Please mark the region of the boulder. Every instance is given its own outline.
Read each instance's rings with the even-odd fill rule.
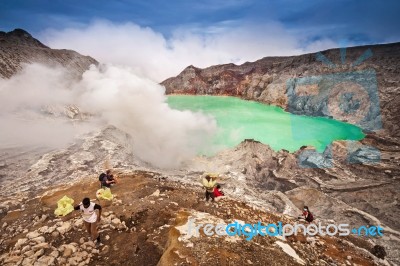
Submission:
[[[83,220],[84,219],[80,218],[76,220],[74,224],[75,227],[82,227],[83,225]]]
[[[380,245],[376,245],[371,249],[371,253],[375,256],[381,259],[384,259],[387,254],[384,247]]]
[[[46,215],[42,215],[40,219],[39,218],[39,222],[43,222],[49,217]]]
[[[94,242],[92,241],[87,241],[89,242],[86,242],[81,246],[85,248],[87,247],[91,247],[94,248],[95,246]]]
[[[21,246],[26,243],[28,239],[26,238],[21,238],[23,239],[18,239],[18,240],[15,245],[15,247],[14,245],[15,249],[20,249]]]
[[[33,232],[29,232],[26,236],[28,239],[32,239],[40,236],[41,235],[37,232],[35,231]]]
[[[78,265],[80,261],[79,260],[77,257],[72,257],[68,259],[68,264],[72,266]]]
[[[21,265],[24,266],[30,266],[34,265],[34,263],[36,260],[36,258],[32,258],[28,257],[23,260]]]
[[[65,258],[61,257],[62,258],[58,258],[57,261],[59,265],[65,265],[67,261]]]
[[[152,194],[150,195],[153,196],[158,197],[160,194],[160,190],[158,189]]]
[[[36,252],[37,250],[49,248],[49,244],[45,242],[44,243],[40,243],[32,247],[32,250]]]
[[[108,253],[110,249],[108,245],[105,245],[102,250],[103,255],[104,254]]]
[[[23,247],[21,251],[23,253],[27,252],[27,251],[31,250],[31,246],[29,245],[27,245]]]
[[[360,148],[359,148],[355,151],[349,154],[349,155],[348,159],[350,163],[358,163],[365,164],[372,163],[376,163],[380,161],[380,151],[377,149],[373,147],[369,146],[364,146]]]
[[[112,225],[117,227],[117,226],[121,224],[121,220],[118,218],[114,218],[111,222]]]
[[[17,265],[21,262],[20,261],[22,262],[22,257],[20,256],[10,256],[8,257],[4,260],[4,264],[10,264]]]
[[[73,252],[71,248],[66,247],[64,250],[63,255],[61,256],[68,258],[66,257],[70,257],[71,256]]]
[[[70,231],[72,227],[70,222],[64,222],[61,226],[57,228],[57,230],[60,234],[64,234],[69,231]]]
[[[304,168],[330,168],[333,166],[332,161],[332,155],[331,150],[328,146],[324,152],[320,153],[314,150],[304,150],[299,154],[298,159],[299,165]]]
[[[48,228],[48,226],[44,226],[40,228],[37,230],[41,233],[47,233],[48,231],[49,226]]]
[[[42,256],[44,253],[44,249],[41,249],[37,251],[36,252],[33,256],[37,258],[38,257]]]
[[[31,239],[33,241],[39,244],[40,243],[44,243],[45,242],[45,238],[42,236],[38,236],[38,237]]]
[[[23,254],[27,257],[33,257],[35,253],[33,250],[30,250],[26,252]]]
[[[53,251],[48,255],[54,258],[60,257],[59,256],[59,251],[55,250]]]
[[[54,265],[54,262],[55,258],[50,256],[44,256],[40,257],[34,265],[43,266]]]

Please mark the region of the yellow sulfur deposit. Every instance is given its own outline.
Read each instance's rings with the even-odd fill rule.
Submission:
[[[60,216],[64,216],[70,213],[74,210],[74,208],[72,204],[74,203],[74,200],[66,196],[64,196],[64,197],[59,200],[58,200],[57,204],[58,206],[54,213],[55,215]]]
[[[97,190],[96,195],[96,196],[98,199],[111,200],[113,199],[113,196],[110,189],[108,188],[102,189],[104,188]]]

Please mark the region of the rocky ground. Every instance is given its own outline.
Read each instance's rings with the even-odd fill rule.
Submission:
[[[343,238],[319,236],[313,237],[305,237],[301,235],[293,237],[257,237],[247,242],[243,237],[213,236],[190,236],[187,231],[188,218],[194,219],[195,223],[229,223],[235,220],[244,221],[248,223],[260,221],[267,223],[275,223],[279,221],[286,223],[294,223],[292,217],[273,212],[269,212],[231,196],[221,202],[212,204],[204,202],[200,183],[190,184],[172,181],[168,181],[169,177],[158,173],[120,169],[115,169],[121,182],[112,188],[115,198],[112,203],[104,201],[97,202],[103,206],[103,214],[100,226],[102,243],[98,249],[89,239],[78,212],[61,218],[53,216],[57,200],[66,195],[73,198],[77,204],[85,196],[94,197],[99,184],[97,180],[89,176],[74,184],[62,187],[56,187],[34,198],[23,197],[16,200],[2,202],[2,206],[9,205],[8,213],[1,215],[1,233],[0,264],[5,265],[196,265],[214,264],[219,265],[383,265],[387,263],[370,254],[374,244],[361,238],[349,237]]]

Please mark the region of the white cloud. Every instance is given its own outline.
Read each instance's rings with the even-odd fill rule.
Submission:
[[[187,66],[192,65],[202,68],[217,64],[232,63],[240,64],[249,61],[254,61],[267,56],[278,56],[299,54],[314,51],[313,49],[323,49],[330,48],[335,44],[328,40],[312,42],[305,49],[301,48],[308,36],[296,36],[285,29],[281,23],[273,22],[261,25],[251,24],[244,24],[240,26],[233,22],[225,23],[205,29],[186,27],[177,29],[173,32],[172,36],[168,38],[150,28],[142,27],[132,23],[116,24],[104,20],[93,22],[86,27],[72,28],[67,28],[63,30],[48,30],[43,32],[39,38],[52,48],[66,49],[73,49],[83,54],[92,56],[101,62],[130,66],[137,74],[151,79],[157,82],[178,74]]]

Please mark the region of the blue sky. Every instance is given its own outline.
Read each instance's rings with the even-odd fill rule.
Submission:
[[[283,24],[287,29],[297,32],[312,33],[314,39],[326,37],[340,39],[345,39],[359,43],[376,43],[400,40],[400,15],[400,1],[394,0],[376,0],[354,1],[338,0],[334,1],[320,0],[221,0],[192,1],[188,0],[167,1],[163,0],[134,1],[130,0],[13,0],[1,0],[0,17],[0,26],[1,30],[9,31],[17,27],[26,29],[34,34],[48,28],[60,29],[72,26],[81,27],[97,19],[105,19],[117,23],[130,22],[153,29],[169,36],[174,29],[181,27],[209,28],[224,25],[234,26],[243,23],[255,23],[259,24],[277,21]]]
[[[50,47],[72,49],[84,54],[90,55],[103,62],[129,66],[146,76],[159,81],[169,76],[178,74],[184,67],[191,64],[201,67],[223,63],[240,63],[257,60],[265,56],[279,56],[300,54],[338,47],[344,43],[350,46],[394,42],[400,41],[400,0],[335,0],[206,0],[202,1],[180,0],[175,1],[157,0],[138,1],[128,0],[0,0],[0,30],[9,31],[15,28],[23,28]]]

